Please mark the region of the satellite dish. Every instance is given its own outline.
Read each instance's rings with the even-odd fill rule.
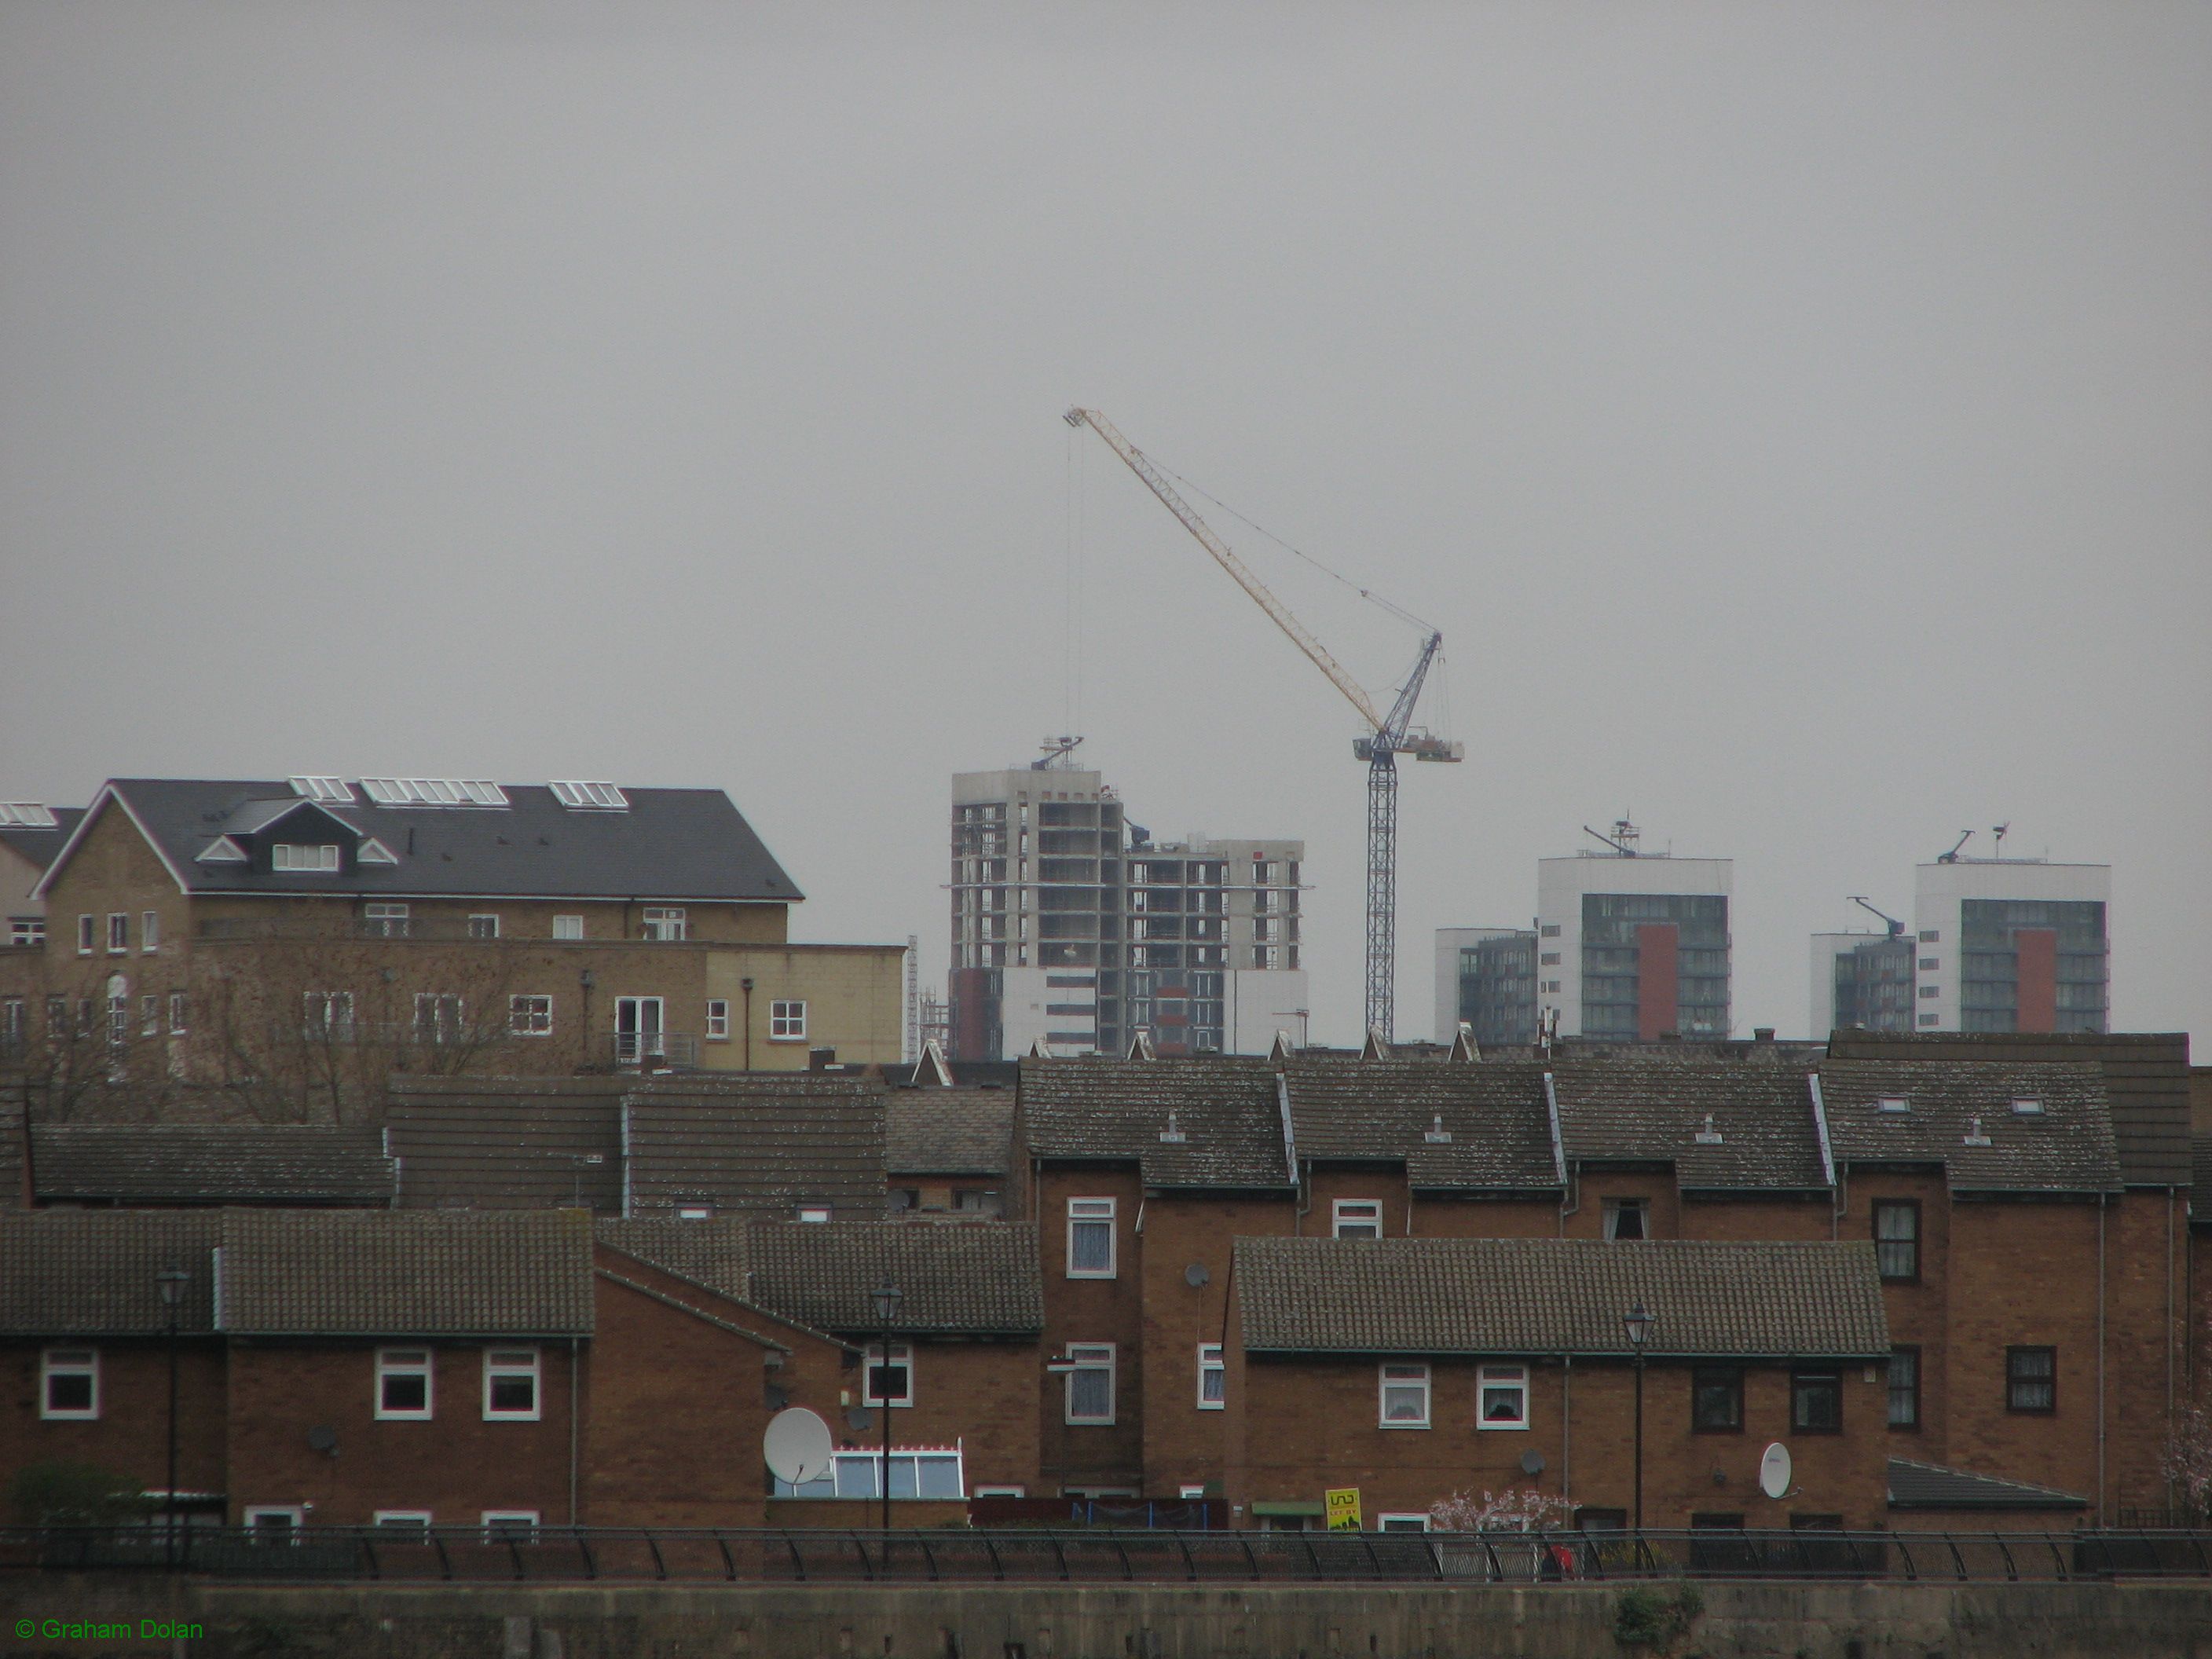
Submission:
[[[1194,1288],[1202,1287],[1210,1281],[1210,1273],[1204,1263],[1194,1262],[1187,1267],[1184,1276],[1188,1285]]]
[[[1792,1460],[1787,1447],[1779,1442],[1768,1444],[1761,1459],[1759,1473],[1760,1489],[1770,1499],[1779,1499],[1790,1494],[1792,1474]]]
[[[1523,1454],[1520,1461],[1520,1467],[1523,1474],[1531,1477],[1540,1476],[1546,1467],[1546,1461],[1540,1453],[1532,1449]]]
[[[820,1416],[805,1407],[791,1407],[778,1413],[769,1424],[763,1437],[763,1453],[768,1468],[777,1479],[797,1487],[830,1473],[832,1462],[833,1442],[829,1427]]]
[[[319,1452],[334,1454],[337,1443],[335,1429],[328,1425],[316,1425],[308,1431],[307,1439],[311,1449]]]

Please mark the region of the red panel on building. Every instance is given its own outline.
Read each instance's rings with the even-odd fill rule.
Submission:
[[[2017,971],[2015,1030],[2023,1033],[2051,1033],[2057,1030],[2056,985],[2056,930],[2021,928],[2014,932]]]
[[[1663,1033],[1678,1030],[1678,963],[1679,929],[1676,924],[1642,924],[1637,927],[1638,957],[1638,1023],[1639,1041],[1656,1041]]]
[[[998,1058],[988,1051],[987,1005],[990,970],[976,968],[953,969],[948,975],[948,998],[951,1006],[949,1036],[952,1053],[947,1058],[955,1060],[982,1060]]]

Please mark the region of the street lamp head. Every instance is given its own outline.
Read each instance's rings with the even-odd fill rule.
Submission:
[[[872,1290],[870,1294],[878,1322],[887,1327],[895,1320],[902,1295],[901,1289],[894,1285],[885,1285]]]
[[[190,1273],[179,1267],[161,1270],[156,1276],[161,1300],[163,1307],[173,1309],[180,1305],[185,1288],[190,1279]]]
[[[1638,1298],[1623,1319],[1624,1330],[1630,1346],[1640,1354],[1650,1340],[1656,1324],[1656,1317]]]

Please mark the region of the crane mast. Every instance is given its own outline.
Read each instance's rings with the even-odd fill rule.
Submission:
[[[1412,714],[1428,672],[1442,646],[1442,633],[1431,629],[1413,668],[1387,714],[1381,713],[1357,681],[1190,507],[1162,471],[1098,411],[1076,406],[1063,416],[1071,427],[1089,426],[1139,478],[1211,556],[1358,712],[1370,734],[1354,740],[1354,755],[1369,763],[1366,902],[1367,906],[1364,1011],[1366,1030],[1389,1042],[1395,1024],[1396,756],[1403,751],[1422,761],[1455,762],[1463,758],[1463,745],[1411,729]]]

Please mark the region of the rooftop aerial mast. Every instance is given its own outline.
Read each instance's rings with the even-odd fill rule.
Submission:
[[[1184,500],[1164,472],[1098,411],[1076,407],[1063,416],[1071,427],[1089,426],[1146,485],[1202,546],[1358,711],[1370,732],[1354,740],[1354,754],[1369,766],[1368,849],[1364,1022],[1367,1030],[1389,1041],[1395,1020],[1396,757],[1403,752],[1421,762],[1460,762],[1464,745],[1412,727],[1413,708],[1442,642],[1441,632],[1429,627],[1415,662],[1388,712],[1379,711],[1365,690]]]

